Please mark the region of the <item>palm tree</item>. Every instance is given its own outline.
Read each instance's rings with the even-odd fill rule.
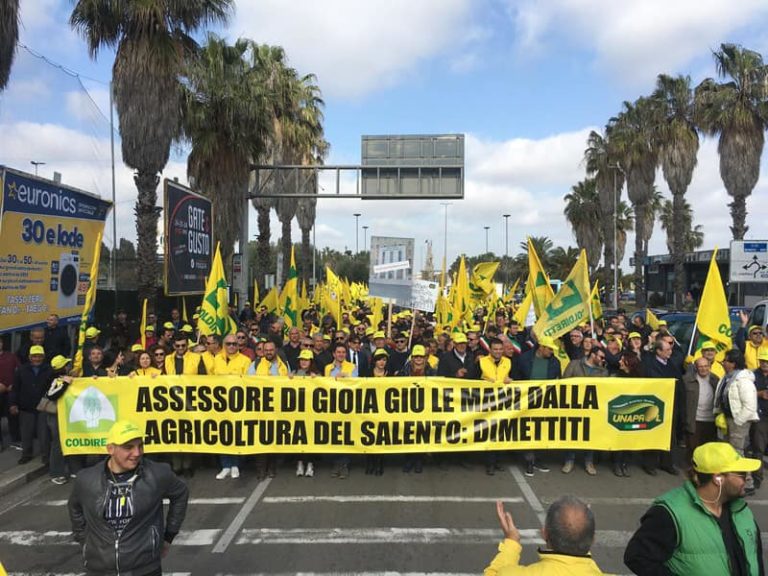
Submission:
[[[691,206],[687,201],[683,200],[682,217],[682,225],[675,222],[675,213],[673,202],[666,200],[663,203],[659,218],[662,228],[667,233],[667,247],[672,254],[674,239],[679,226],[682,228],[683,244],[683,252],[692,252],[703,245],[704,239],[704,235],[701,225],[693,226],[693,212]]]
[[[192,35],[208,24],[227,22],[234,0],[196,0],[192,2],[180,2],[172,0],[147,0],[140,2],[125,2],[98,0],[78,0],[70,17],[70,25],[85,37],[91,57],[95,59],[102,48],[117,48],[113,71],[112,91],[118,115],[123,161],[135,171],[134,181],[139,192],[135,208],[137,233],[137,255],[141,265],[137,267],[139,298],[154,301],[157,278],[157,188],[160,173],[167,163],[172,142],[180,135],[181,86],[180,79],[185,63],[197,47]]]
[[[658,151],[654,135],[654,129],[658,115],[658,107],[653,99],[642,97],[633,103],[624,102],[622,113],[610,120],[612,142],[622,160],[621,164],[626,167],[628,196],[635,210],[635,283],[638,306],[644,307],[646,299],[643,271],[647,242],[653,227],[647,227],[649,204],[653,200],[655,171],[657,165]]]
[[[551,266],[551,258],[554,245],[551,239],[546,236],[531,236],[530,239],[538,256],[541,263],[545,270],[549,275],[549,269]],[[524,263],[524,267],[527,272],[528,265],[528,245],[527,240],[519,243],[522,253],[517,255],[516,259]]]
[[[634,216],[631,206],[624,201],[619,201],[617,208],[617,236],[616,257],[617,265],[622,262],[625,254],[627,240],[629,231],[633,230],[634,224]]]
[[[610,125],[605,129],[605,135],[592,131],[589,135],[584,157],[588,174],[595,177],[597,190],[600,201],[600,210],[601,214],[600,223],[602,231],[604,254],[604,275],[603,282],[604,286],[613,286],[612,269],[622,260],[614,255],[613,232],[615,215],[614,211],[619,202],[625,179],[624,172],[621,167],[620,160],[610,138]]]
[[[312,261],[310,247],[310,233],[315,223],[317,198],[299,198],[296,214],[297,218],[302,235],[301,262],[301,275],[305,285],[309,286],[309,275]],[[316,187],[316,178],[314,182]],[[312,249],[316,249],[313,245]]]
[[[586,250],[590,270],[595,270],[601,257],[603,242],[603,229],[594,224],[600,221],[601,215],[600,198],[596,190],[596,178],[587,178],[572,187],[572,192],[565,196],[566,204],[564,213],[572,228],[579,248]]]
[[[232,45],[210,33],[207,43],[188,67],[183,91],[184,135],[193,144],[188,159],[188,174],[195,187],[212,198],[214,221],[214,230],[221,245],[222,259],[226,264],[231,261],[235,241],[239,234],[244,206],[250,174],[250,160],[265,148],[271,121],[265,101],[269,98],[263,91],[258,76],[248,63],[248,54],[253,46],[251,41],[240,39]]]
[[[719,77],[730,80],[721,84],[710,78],[704,80],[697,87],[695,92],[697,124],[709,135],[719,135],[718,150],[720,158],[720,174],[726,189],[733,200],[729,205],[733,223],[731,228],[734,240],[742,240],[748,229],[746,225],[746,199],[752,192],[759,178],[760,161],[764,145],[764,132],[768,124],[768,115],[765,104],[768,93],[768,70],[760,54],[733,44],[721,44],[721,49],[714,54]]]
[[[678,306],[682,305],[685,288],[684,255],[685,234],[691,224],[685,227],[683,211],[686,191],[692,179],[693,172],[697,163],[697,155],[699,147],[699,139],[694,120],[694,100],[690,77],[681,75],[675,78],[662,74],[657,77],[656,88],[652,96],[660,105],[661,122],[657,127],[657,138],[659,149],[659,157],[664,177],[673,195],[672,208],[673,226],[669,229],[673,241],[670,248],[674,266],[674,282],[675,302]]]
[[[552,250],[550,259],[551,273],[553,278],[565,279],[568,275],[579,257],[580,249],[569,247],[565,248],[558,246]]]
[[[9,78],[16,50],[19,30],[19,0],[4,0],[0,5],[0,92],[6,88]]]

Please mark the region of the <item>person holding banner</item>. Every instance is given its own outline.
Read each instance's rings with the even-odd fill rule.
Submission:
[[[224,348],[223,352],[215,357],[213,375],[237,375],[242,376],[246,374],[251,364],[251,360],[246,356],[240,353],[238,346],[238,340],[234,334],[229,334],[224,337]],[[223,455],[220,457],[221,469],[215,477],[218,480],[222,480],[230,476],[234,479],[240,478],[240,457],[235,455]]]
[[[474,357],[468,350],[468,340],[466,335],[462,332],[458,332],[453,335],[453,349],[443,354],[440,359],[438,365],[438,375],[450,378],[473,379],[477,378],[477,365]]]
[[[269,340],[262,343],[263,357],[257,358],[250,365],[246,374],[261,376],[288,376],[290,371],[287,365],[277,354],[277,346],[273,341]]]
[[[156,377],[162,374],[160,370],[152,365],[152,358],[150,352],[144,351],[140,351],[138,354],[137,368],[129,374],[129,377],[144,376]]]
[[[161,562],[179,531],[186,513],[189,492],[185,483],[175,475],[167,465],[143,458],[144,447],[143,443],[144,431],[131,422],[123,420],[112,425],[107,437],[107,448],[109,459],[81,471],[76,478],[68,503],[68,509],[75,541],[82,546],[83,561],[89,575],[110,574],[133,574],[137,576],[158,576],[162,574]],[[163,499],[170,500],[167,515],[163,518]]]
[[[539,550],[539,562],[526,566],[520,566],[522,550],[520,533],[514,522],[512,515],[505,510],[502,502],[496,502],[496,510],[504,538],[498,548],[499,552],[488,567],[484,571],[484,576],[511,576],[523,574],[561,576],[597,576],[603,574],[590,555],[590,550],[595,538],[595,521],[594,514],[588,505],[576,497],[566,495],[559,498],[552,503],[547,511],[544,526],[541,531],[545,542],[545,548]]]
[[[764,574],[760,528],[744,499],[747,475],[761,467],[761,460],[744,458],[729,444],[721,442],[710,442],[697,447],[693,454],[693,471],[691,480],[657,498],[642,518],[640,527],[631,538],[624,553],[624,564],[637,575],[686,575],[727,576],[731,575],[756,576]]]

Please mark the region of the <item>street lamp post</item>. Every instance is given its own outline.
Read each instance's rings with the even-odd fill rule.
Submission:
[[[447,242],[448,234],[447,236],[448,222],[448,206],[453,204],[449,202],[441,202],[441,205],[444,206],[444,250],[442,272],[442,284],[444,288],[446,285],[446,280],[445,276],[447,269]]]
[[[369,226],[367,225],[362,226],[362,227],[364,231],[364,251],[367,251],[367,232],[369,228]]]
[[[510,281],[509,275],[508,248],[508,226],[509,218],[512,214],[503,214],[503,218],[505,219],[505,264],[507,271],[506,277],[505,279],[508,286]]]
[[[617,232],[618,210],[618,198],[620,193],[617,189],[617,170],[621,172],[626,180],[626,174],[617,161],[616,165],[609,165],[609,168],[614,169],[614,181],[613,192],[614,208],[613,231],[613,253],[614,257],[613,266],[614,264],[613,272],[614,278],[613,305],[614,309],[618,309],[618,303],[619,299],[618,294],[619,289],[618,278],[617,245]]]
[[[356,221],[356,248],[355,253],[359,252],[359,217],[362,215],[359,213],[354,213],[353,216],[355,217]]]
[[[30,163],[35,167],[35,176],[38,176],[38,170],[39,166],[47,164],[45,163],[47,162],[40,161],[36,161],[32,160]]]
[[[488,241],[488,237],[490,226],[484,226],[485,232],[485,253],[487,254],[489,251]]]

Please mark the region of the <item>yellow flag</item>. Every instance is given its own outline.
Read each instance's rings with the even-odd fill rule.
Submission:
[[[271,313],[278,311],[280,307],[279,298],[276,286],[273,286],[268,292],[259,304],[259,308],[265,305],[267,312]]]
[[[517,291],[520,282],[520,278],[517,278],[513,285],[509,289],[504,296],[503,300],[505,304],[509,304],[514,301],[514,297]]]
[[[534,331],[538,337],[545,336],[557,338],[579,325],[589,321],[591,300],[590,296],[591,292],[588,275],[588,268],[585,250],[582,250],[576,263],[566,279],[558,293],[546,307],[534,326]]]
[[[99,232],[95,242],[93,259],[89,279],[89,286],[86,295],[80,323],[77,350],[74,358],[72,371],[75,376],[82,376],[83,356],[83,345],[85,341],[85,333],[87,329],[88,318],[95,303],[97,291],[98,275],[102,238],[102,233]]]
[[[472,300],[476,303],[480,303],[495,292],[495,286],[493,278],[499,266],[500,262],[480,262],[474,266],[469,282],[469,289]]]
[[[467,274],[464,256],[462,256],[460,262],[459,269],[457,273],[454,290],[453,317],[453,325],[455,329],[463,321],[471,321],[472,311],[471,309]]]
[[[525,327],[527,317],[533,302],[533,296],[532,291],[528,290],[522,302],[514,314],[513,318],[521,327]]]
[[[253,309],[255,310],[259,302],[259,293],[258,284],[256,280],[254,280],[253,289],[253,300],[252,298]]]
[[[182,320],[184,324],[188,324],[187,308],[186,303],[185,296],[182,296]]]
[[[199,335],[217,334],[223,336],[233,333],[237,330],[236,322],[229,316],[228,286],[226,281],[219,244],[217,244],[210,274],[207,280],[198,322]]]
[[[287,279],[282,291],[280,298],[282,313],[286,327],[291,328],[299,325],[298,295],[298,277],[295,263],[294,252],[294,248],[292,245],[291,250],[290,266]]]
[[[142,349],[147,351],[146,337],[147,315],[147,299],[145,298],[143,303],[142,310],[142,314],[140,328]]]
[[[653,330],[658,330],[659,326],[659,320],[657,316],[648,308],[646,310],[646,324]]]
[[[726,352],[732,348],[731,324],[727,301],[719,270],[716,261],[717,248],[715,249],[711,259],[708,273],[702,294],[700,305],[697,313],[696,322],[698,330],[698,337],[696,343],[696,352],[693,358],[698,358],[701,354],[700,349],[702,344],[707,341],[713,342],[717,350],[716,360],[720,362],[724,357]]]
[[[598,285],[598,281],[596,280],[592,289],[591,296],[592,316],[594,320],[600,319],[603,315],[602,306],[600,301]]]
[[[532,293],[533,303],[537,317],[541,318],[544,309],[551,301],[554,297],[554,292],[550,284],[549,279],[541,263],[530,238],[528,238],[528,256],[529,272],[527,284],[527,291]]]

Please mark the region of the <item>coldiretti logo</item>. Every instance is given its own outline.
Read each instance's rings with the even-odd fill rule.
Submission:
[[[67,427],[69,432],[76,433],[85,433],[108,432],[112,425],[117,419],[117,396],[107,396],[96,387],[90,386],[74,399],[67,398],[66,406],[67,412]]]
[[[622,395],[608,402],[608,423],[620,431],[643,430],[650,430],[662,424],[664,420],[664,402],[654,396],[644,396]]]

